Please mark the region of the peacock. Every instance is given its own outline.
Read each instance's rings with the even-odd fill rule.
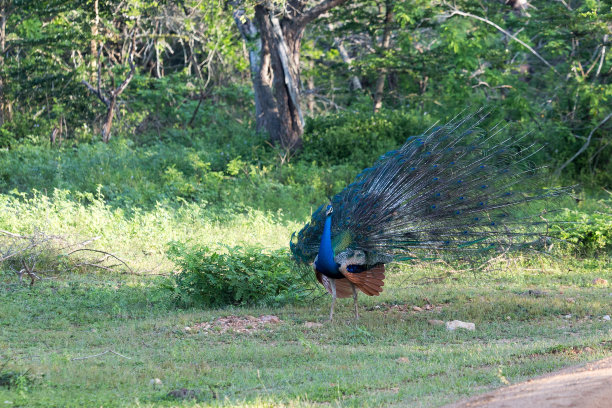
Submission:
[[[383,290],[386,264],[396,261],[446,259],[472,259],[493,253],[527,247],[531,248],[545,241],[545,222],[541,214],[533,211],[528,203],[561,195],[565,189],[536,187],[543,173],[529,160],[542,148],[528,141],[528,134],[507,136],[506,126],[498,124],[487,131],[483,130],[490,112],[479,111],[452,119],[445,125],[432,127],[421,135],[409,137],[402,146],[381,156],[373,166],[362,171],[353,182],[314,211],[310,221],[299,232],[292,235],[290,245],[293,256],[298,262],[312,264],[317,280],[333,296],[329,318],[333,319],[336,298],[353,297],[355,318],[359,318],[357,297],[359,291],[371,296],[378,296]]]

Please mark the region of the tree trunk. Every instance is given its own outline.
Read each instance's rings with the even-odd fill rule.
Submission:
[[[393,6],[391,0],[385,0],[385,14],[383,35],[380,46],[382,54],[390,48],[391,30],[391,25],[393,17]],[[381,70],[375,86],[374,107],[374,112],[378,112],[382,106],[382,101],[385,81],[388,70],[384,66]]]
[[[283,149],[292,150],[299,148],[301,144],[301,136],[303,132],[303,119],[299,99],[299,92],[297,86],[299,79],[299,52],[303,30],[288,24],[285,19],[281,22],[268,10],[262,5],[256,5],[254,22],[248,21],[243,25],[237,17],[237,24],[241,24],[241,31],[246,40],[249,53],[249,58],[255,98],[257,130],[265,130],[269,133],[271,141],[280,143]]]
[[[102,131],[102,142],[107,143],[110,141],[111,135],[112,122],[114,117],[114,112],[115,110],[117,97],[112,94],[109,104],[107,108],[107,113],[103,124]]]
[[[267,130],[271,141],[279,143],[281,147],[287,151],[293,151],[301,147],[304,121],[300,104],[300,94],[298,86],[300,82],[300,49],[305,26],[324,12],[349,0],[325,0],[309,9],[305,9],[307,2],[302,0],[287,0],[283,5],[287,8],[280,14],[272,2],[264,2],[254,6],[254,20],[248,19],[244,10],[240,9],[234,12],[235,21],[245,41],[248,51],[255,98],[256,120],[258,130]],[[276,15],[284,15],[280,19]]]
[[[6,22],[8,11],[3,3],[0,9],[0,66],[4,66],[4,55],[6,48]],[[11,107],[10,103],[6,100],[4,90],[5,82],[4,78],[0,75],[0,126],[2,126],[6,121],[10,121],[11,111]]]

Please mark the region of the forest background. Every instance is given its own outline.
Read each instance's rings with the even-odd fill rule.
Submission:
[[[545,148],[536,160],[571,182],[609,188],[612,184],[610,29],[611,5],[606,1],[488,1],[325,1],[321,10],[307,9],[308,2],[141,1],[2,1],[0,8],[0,191],[64,188],[93,193],[99,190],[111,202],[143,206],[180,199],[221,204],[232,185],[272,171],[274,181],[287,186],[295,176],[313,180],[313,187],[326,196],[353,176],[352,172],[372,163],[378,155],[436,123],[443,123],[467,109],[495,107],[494,121],[513,122],[517,132],[526,132]],[[146,161],[147,171],[137,175],[122,171],[102,174],[90,161],[104,154],[112,161],[127,156]],[[266,209],[298,210],[284,201],[255,200]],[[272,24],[278,25],[288,58],[283,66]],[[293,195],[299,209],[319,201],[321,197]],[[308,17],[307,11],[314,14],[297,25],[294,14]],[[264,193],[270,186],[259,186],[253,192]],[[333,177],[326,179],[326,173],[337,167]],[[166,188],[154,182],[164,178]],[[214,177],[226,180],[221,187]]]

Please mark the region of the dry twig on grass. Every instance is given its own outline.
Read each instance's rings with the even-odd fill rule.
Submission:
[[[117,266],[124,266],[128,274],[136,274],[128,264],[116,255],[106,251],[85,247],[102,238],[98,236],[74,243],[62,236],[49,235],[40,231],[36,231],[28,235],[18,234],[0,229],[0,265],[5,265],[19,276],[20,283],[23,279],[24,275],[30,277],[30,287],[48,271],[63,272],[85,267],[100,269],[113,272]],[[85,251],[104,255],[100,258],[94,259],[84,256]],[[112,258],[119,262],[105,263]],[[68,257],[78,252],[80,257]]]
[[[66,254],[66,256],[68,256],[74,253],[81,251],[90,251],[104,254],[108,256],[112,257],[116,259],[124,265],[125,265],[128,270],[132,273],[134,273],[127,263],[115,255],[111,253],[105,251],[93,249],[85,248],[79,248],[81,249],[76,249]]]
[[[99,357],[101,356],[109,353],[114,354],[123,358],[131,360],[131,358],[109,349],[101,353],[96,354],[88,356],[79,357],[75,358],[71,358],[70,361],[77,361],[82,360]]]

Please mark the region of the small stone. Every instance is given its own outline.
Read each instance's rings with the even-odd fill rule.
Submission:
[[[597,278],[592,281],[593,285],[597,285],[606,286],[608,285],[608,281],[605,279],[601,278]]]
[[[154,387],[160,386],[164,383],[158,378],[153,378],[155,379],[151,379],[149,383],[150,383],[150,385]]]
[[[610,315],[604,315],[603,318],[604,321],[610,321],[611,317],[610,319]]]
[[[505,319],[507,320],[511,320],[511,316],[506,316]]]
[[[548,294],[544,291],[534,289],[530,289],[525,292],[522,293],[522,295],[538,297],[541,297],[546,295]]]
[[[191,327],[187,326],[182,329],[186,332],[190,332],[192,330]]]
[[[475,324],[470,322],[463,322],[458,320],[454,320],[452,321],[446,322],[446,329],[450,331],[453,331],[459,328],[461,328],[472,331],[475,330]]]
[[[309,328],[315,328],[322,327],[323,325],[322,323],[314,322],[305,322],[304,325],[304,327]]]
[[[197,399],[200,393],[200,391],[191,389],[182,388],[180,389],[170,391],[167,395],[168,397],[172,397],[178,399]]]
[[[428,320],[428,323],[435,326],[442,325],[446,324],[445,323],[444,321],[435,319],[430,319],[432,320]]]
[[[564,315],[565,320],[566,319],[569,319],[573,316],[570,314],[566,314],[568,315]]]
[[[276,316],[272,315],[264,315],[260,317],[260,321],[264,323],[280,323],[280,319]]]
[[[396,358],[396,362],[401,363],[410,363],[410,360],[406,357],[401,357],[397,359]]]
[[[424,310],[421,307],[417,306],[412,306],[412,310],[417,312],[421,312]]]

